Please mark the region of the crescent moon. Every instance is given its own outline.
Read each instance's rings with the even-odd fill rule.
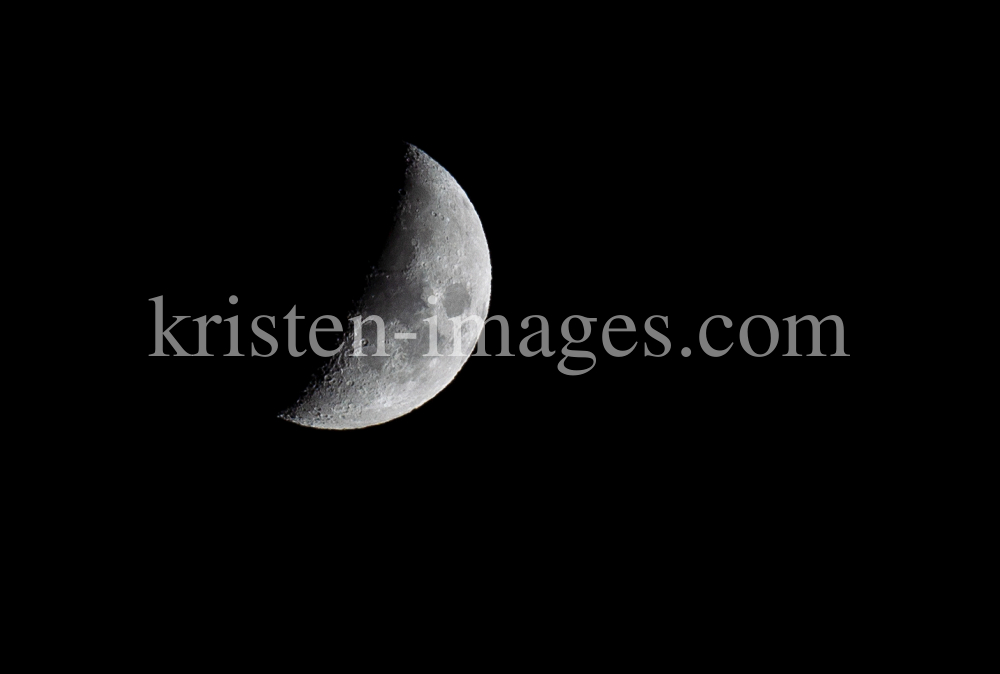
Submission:
[[[443,167],[414,145],[404,145],[405,173],[387,243],[368,277],[365,290],[352,316],[380,316],[384,324],[384,355],[378,355],[377,323],[367,320],[362,327],[364,339],[357,345],[353,339],[354,324],[346,323],[337,354],[324,364],[294,405],[278,417],[303,426],[330,429],[354,429],[385,423],[408,413],[430,400],[449,384],[474,350],[488,310],[491,288],[491,266],[487,242],[479,216],[461,186]],[[436,325],[436,350],[430,338]]]

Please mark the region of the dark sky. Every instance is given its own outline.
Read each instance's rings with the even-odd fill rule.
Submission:
[[[444,480],[471,473],[487,480],[534,473],[559,481],[586,467],[644,479],[685,470],[697,482],[781,479],[791,465],[804,464],[805,475],[825,475],[855,450],[852,420],[858,417],[850,358],[787,358],[787,316],[839,315],[846,325],[846,353],[858,350],[855,304],[865,236],[879,224],[870,204],[877,182],[879,121],[846,91],[836,96],[828,81],[778,80],[707,89],[695,86],[600,97],[578,90],[521,100],[443,99],[438,114],[420,117],[385,108],[367,115],[331,93],[247,103],[222,94],[143,107],[117,127],[113,149],[125,198],[112,217],[134,224],[121,282],[130,311],[128,345],[134,365],[136,420],[128,435],[171,474],[202,471],[221,479],[230,472],[261,478],[268,469],[294,482],[296,475],[376,478],[379,473]],[[444,166],[462,185],[480,215],[491,252],[494,285],[489,313],[508,317],[513,351],[525,335],[520,320],[536,313],[549,318],[553,357],[472,358],[448,388],[421,408],[386,425],[350,432],[316,431],[280,421],[275,416],[317,364],[314,357],[288,358],[281,318],[295,305],[300,315],[338,314],[354,295],[385,209],[378,196],[395,179],[376,159],[386,144],[411,141]],[[240,315],[242,350],[249,353],[251,319],[261,314],[277,316],[280,353],[272,358],[224,358],[229,342],[224,329],[211,339],[213,358],[153,358],[153,297],[164,296],[167,316]],[[590,339],[576,348],[594,352],[597,366],[580,377],[560,374],[561,323],[572,314],[596,318]],[[768,357],[752,358],[739,345],[739,326],[755,314],[771,317],[779,327],[779,344]],[[601,347],[601,328],[615,315],[628,315],[637,325],[638,346],[628,357],[613,358]],[[643,334],[643,322],[651,315],[668,316],[672,350],[664,358],[644,357],[643,343],[658,353],[661,345]],[[709,358],[699,348],[699,327],[714,314],[732,318],[731,330],[714,323],[712,341],[734,347],[724,358]],[[748,335],[758,353],[767,350],[769,329],[757,318]],[[809,352],[810,328],[801,326],[799,353]],[[833,332],[824,332],[824,353],[833,353]],[[615,343],[627,349],[628,335],[615,335]]]

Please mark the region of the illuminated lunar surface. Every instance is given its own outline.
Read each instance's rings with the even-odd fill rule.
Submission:
[[[405,176],[388,242],[367,280],[366,288],[351,316],[381,316],[385,327],[385,356],[376,355],[377,341],[375,321],[363,325],[362,356],[355,356],[354,324],[345,320],[339,353],[325,363],[295,404],[279,416],[284,419],[308,427],[332,429],[355,429],[380,424],[405,415],[434,397],[450,383],[476,346],[481,323],[468,317],[486,319],[491,289],[491,268],[488,248],[481,221],[465,192],[447,171],[420,149],[408,144],[400,151],[405,153]],[[430,355],[430,319],[436,318],[438,355]],[[397,332],[417,335],[414,339],[395,339]],[[466,319],[457,333],[453,318]],[[460,349],[455,356],[455,338],[460,334]]]

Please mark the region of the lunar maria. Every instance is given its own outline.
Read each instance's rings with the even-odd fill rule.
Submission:
[[[377,315],[357,316],[347,319],[352,325],[352,338],[349,343],[342,323],[336,316],[324,315],[312,320],[307,332],[309,347],[319,357],[334,357],[350,344],[346,355],[354,357],[388,357],[385,348],[386,333],[383,319]],[[224,356],[246,356],[240,349],[239,317],[204,316],[194,319],[198,334],[198,351],[191,353],[183,348],[171,331],[190,316],[174,316],[171,326],[164,328],[164,296],[149,299],[155,304],[155,349],[151,356],[213,356],[208,350],[208,325],[228,323],[229,350]],[[588,373],[597,363],[593,352],[569,348],[590,339],[596,318],[574,315],[564,319],[559,331],[567,343],[561,349],[562,358],[557,365],[560,372],[571,376]],[[475,315],[451,318],[455,335],[461,335],[463,324],[472,320],[479,336],[474,356],[511,356],[509,323],[503,315],[494,315],[485,320]],[[829,321],[834,331],[835,349],[833,356],[848,356],[844,349],[845,329],[842,319],[834,314],[820,320],[811,315],[787,317],[788,350],[783,356],[798,356],[798,325],[806,321],[811,327],[812,340],[810,356],[824,356],[821,347],[821,325]],[[744,320],[738,332],[742,349],[751,356],[762,357],[774,353],[780,338],[778,324],[765,315],[754,315]],[[733,328],[734,322],[724,315],[714,315],[705,320],[700,327],[698,342],[703,353],[712,357],[722,357],[732,349],[733,342],[725,343],[725,330]],[[520,340],[517,351],[524,357],[551,356],[549,322],[543,315],[531,315],[519,322],[522,329],[539,328]],[[639,344],[635,340],[626,348],[619,348],[612,342],[611,333],[636,333],[636,324],[627,315],[616,315],[607,320],[602,329],[601,341],[605,351],[613,357],[623,357],[632,353]],[[644,321],[644,331],[654,342],[654,351],[648,342],[643,344],[643,356],[660,358],[671,351],[671,340],[660,330],[669,328],[668,316],[651,315]],[[265,328],[276,328],[275,316],[260,315],[252,320],[251,329],[256,338],[269,346],[269,351],[261,354],[251,342],[250,356],[270,357],[279,351],[278,339]],[[298,348],[300,321],[306,321],[293,307],[285,316],[288,354],[295,358],[304,355],[306,350]],[[461,339],[455,339],[453,352],[437,352],[437,316],[425,319],[430,336],[427,357],[446,356],[463,357]],[[767,327],[770,339],[766,350],[758,353],[750,343],[749,328],[754,320],[761,320]],[[486,325],[495,321],[499,324],[501,345],[499,353],[489,354],[486,350]],[[326,349],[320,342],[321,333],[340,333],[336,348]],[[590,360],[589,367],[573,369],[566,365],[567,358]],[[413,333],[396,333],[388,336],[397,340],[413,340],[418,336]],[[573,336],[574,321],[579,323],[581,336]],[[165,342],[173,348],[173,355],[164,350]],[[691,350],[685,346],[682,356],[691,356]],[[431,295],[427,300],[432,305],[439,300]],[[374,352],[364,353],[369,344],[375,347]],[[239,299],[234,295],[228,299],[235,305]]]

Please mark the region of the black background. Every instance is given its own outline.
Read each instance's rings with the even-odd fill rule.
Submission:
[[[474,64],[467,74],[441,66],[465,58],[454,46],[435,59],[394,61],[390,74],[365,74],[350,60],[291,58],[291,66],[249,61],[250,49],[180,64],[184,45],[171,44],[156,67],[144,61],[98,85],[88,79],[64,107],[72,160],[59,167],[85,187],[71,200],[81,255],[104,288],[86,297],[88,331],[104,336],[96,365],[115,364],[68,452],[39,452],[45,471],[73,484],[55,504],[58,531],[38,526],[36,536],[60,543],[50,573],[87,598],[79,610],[108,606],[104,585],[121,590],[120,614],[135,632],[160,633],[137,617],[156,612],[168,642],[188,643],[188,629],[211,641],[240,617],[265,629],[291,615],[321,632],[335,619],[380,640],[386,616],[421,627],[435,611],[454,611],[461,621],[484,612],[516,630],[524,623],[545,640],[568,613],[604,632],[615,622],[637,641],[658,642],[668,614],[714,641],[720,615],[743,634],[760,625],[772,640],[797,641],[760,617],[778,611],[803,633],[819,630],[804,616],[830,614],[835,652],[876,596],[860,580],[882,583],[878,546],[892,540],[906,502],[894,499],[893,439],[871,430],[878,380],[858,376],[869,322],[860,311],[872,234],[898,226],[884,196],[892,118],[879,102],[880,83],[846,66],[840,47],[815,60],[788,49],[766,62],[737,49],[713,61],[708,43],[701,52],[682,47],[635,62],[559,51],[554,61],[502,75]],[[321,361],[288,356],[283,317],[294,305],[301,316],[299,348],[314,317],[346,314],[369,265],[400,176],[385,147],[412,142],[448,170],[463,187],[482,220],[493,267],[489,313],[509,319],[513,357],[471,357],[448,387],[418,409],[383,425],[351,431],[310,430],[278,419]],[[228,325],[209,325],[208,357],[154,357],[154,298],[163,296],[166,318],[189,316],[173,333],[189,353],[197,348],[196,316],[239,316],[241,357],[228,357]],[[839,316],[845,325],[847,358],[787,357],[786,316]],[[560,373],[563,321],[573,314],[596,319],[587,342],[571,347],[595,353],[596,367],[577,377]],[[739,326],[754,314],[774,319],[782,336],[770,356],[752,358],[739,345]],[[521,321],[532,314],[548,317],[552,358],[520,356]],[[251,357],[252,319],[275,315],[279,351],[270,358]],[[626,358],[611,357],[601,345],[601,327],[617,314],[633,319],[637,333],[612,337],[620,348],[638,344]],[[720,313],[734,322],[728,330],[715,320],[709,339],[729,354],[711,359],[698,346],[700,325]],[[669,316],[670,353],[657,359],[661,345],[642,331],[650,315]],[[751,326],[750,342],[762,354],[769,333],[760,319]],[[799,353],[809,352],[810,327],[800,326]],[[822,350],[834,351],[832,324],[825,324]],[[129,66],[128,53],[111,53],[115,68]],[[347,87],[349,73],[374,90]],[[492,324],[488,351],[499,351]]]
[[[486,85],[440,97],[409,90],[387,104],[361,105],[370,101],[288,83],[264,90],[200,84],[134,101],[114,121],[114,158],[125,199],[114,215],[138,223],[122,254],[119,291],[129,305],[129,460],[143,478],[131,484],[261,510],[291,502],[364,509],[402,497],[440,503],[445,510],[472,498],[500,511],[540,500],[599,510],[608,501],[638,499],[635,509],[695,501],[697,511],[747,504],[815,503],[815,514],[836,512],[869,478],[857,384],[851,371],[859,350],[856,304],[866,233],[872,225],[881,154],[879,117],[861,86],[812,67],[765,76],[744,74],[591,87],[586,80],[554,90],[538,85],[514,98]],[[377,196],[397,179],[381,160],[386,143],[413,142],[453,174],[478,210],[490,248],[494,278],[489,314],[508,317],[513,357],[471,358],[446,389],[418,410],[381,426],[341,432],[302,428],[276,418],[320,361],[313,356],[288,357],[283,315],[298,307],[300,349],[312,318],[330,312],[346,320],[346,308],[367,265],[365,238],[385,214]],[[154,343],[152,298],[163,295],[166,316],[191,316],[174,334],[190,353],[198,347],[193,317],[239,315],[242,358],[228,358],[228,325],[209,326],[211,358],[150,357]],[[841,316],[850,358],[787,358],[786,316]],[[579,377],[560,374],[561,323],[573,314],[597,318],[584,349],[597,355],[596,367]],[[768,357],[753,358],[739,347],[739,325],[760,313],[779,325],[782,340]],[[517,352],[525,316],[546,315],[555,356],[526,358]],[[253,317],[275,315],[279,352],[271,358],[249,357]],[[639,342],[629,357],[613,358],[601,347],[601,327],[615,314],[632,317],[638,333],[613,337],[620,349]],[[669,316],[670,353],[661,358],[643,356],[643,343],[658,354],[662,346],[643,332],[643,321],[653,314]],[[729,354],[711,359],[697,345],[700,325],[716,313],[734,320],[730,330],[715,321],[710,340]],[[768,330],[758,319],[749,333],[758,353],[766,350]],[[798,352],[809,353],[810,327],[802,325]],[[823,351],[833,353],[832,325],[824,325]],[[492,325],[489,352],[499,352]]]
[[[861,53],[864,30],[880,45],[899,32],[935,42],[897,13],[881,28],[869,15],[808,17],[746,8],[768,31],[716,6],[698,26],[679,17],[572,7],[547,27],[529,13],[494,9],[457,31],[443,7],[420,7],[436,26],[411,27],[391,54],[346,18],[296,17],[283,27],[271,11],[252,29],[242,8],[213,23],[200,10],[155,42],[171,11],[144,22],[119,15],[102,17],[111,40],[58,13],[87,44],[55,58],[54,77],[33,77],[30,101],[47,129],[29,135],[38,164],[64,175],[75,189],[39,197],[33,224],[60,250],[71,240],[84,269],[70,294],[87,302],[84,326],[104,347],[86,351],[106,379],[98,390],[60,371],[63,401],[92,396],[65,446],[35,436],[41,487],[15,509],[13,522],[32,531],[22,557],[46,575],[25,585],[45,623],[97,628],[100,638],[81,640],[104,657],[135,647],[160,660],[193,644],[259,657],[288,623],[297,648],[280,648],[283,664],[308,641],[321,641],[339,662],[359,635],[377,643],[364,654],[451,654],[498,634],[480,657],[553,643],[560,657],[609,649],[616,664],[648,643],[661,658],[698,634],[699,655],[831,656],[886,634],[886,610],[912,562],[885,558],[912,506],[891,489],[903,480],[890,430],[871,431],[880,389],[863,336],[875,326],[858,308],[872,294],[870,240],[905,227],[885,193],[894,169],[887,143],[901,120],[882,104],[910,54],[886,45],[882,64]],[[417,145],[456,177],[481,217],[493,262],[490,313],[510,320],[512,357],[471,357],[449,386],[419,409],[381,426],[351,431],[308,430],[276,418],[318,364],[315,357],[289,358],[281,319],[294,305],[306,319],[343,312],[356,293],[397,175],[383,148],[401,140]],[[188,351],[196,349],[195,316],[239,316],[242,358],[228,358],[228,325],[209,326],[209,358],[154,357],[154,297],[161,296],[168,316],[191,316],[175,334]],[[841,316],[850,358],[787,358],[786,316]],[[575,378],[559,373],[562,322],[571,314],[596,318],[584,349],[598,358],[593,370]],[[782,337],[772,354],[754,359],[739,347],[739,325],[758,313],[776,321]],[[638,328],[634,353],[615,359],[601,347],[601,327],[614,315],[630,316]],[[548,317],[553,357],[518,355],[524,316]],[[270,358],[250,358],[251,320],[275,315],[280,352]],[[669,315],[670,354],[644,357],[645,319]],[[732,351],[711,359],[698,347],[699,326],[716,313],[733,319],[732,329],[713,322],[711,342]],[[437,634],[414,649],[397,642],[393,622],[408,634],[433,625]],[[71,209],[68,238],[48,223],[56,204]],[[14,71],[48,51],[42,42],[19,53]],[[767,330],[756,320],[749,335],[759,353],[766,348]],[[54,513],[41,527],[28,518],[35,506]],[[802,325],[798,351],[806,353],[812,337]],[[514,30],[495,25],[502,14],[521,25]],[[57,407],[48,425],[66,427]],[[828,322],[822,350],[834,349]]]

